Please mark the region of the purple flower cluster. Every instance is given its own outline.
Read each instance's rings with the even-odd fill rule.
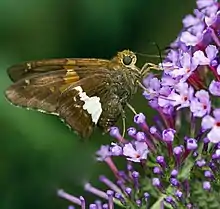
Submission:
[[[220,191],[220,110],[219,102],[220,90],[220,56],[219,52],[220,42],[220,17],[219,4],[217,0],[196,0],[197,7],[192,15],[187,15],[183,20],[183,29],[177,38],[171,45],[166,58],[159,66],[163,71],[162,77],[158,78],[151,75],[144,79],[143,83],[147,90],[143,94],[151,107],[158,112],[153,121],[148,121],[144,113],[134,115],[134,126],[127,129],[128,137],[124,138],[117,127],[112,127],[109,134],[118,141],[109,145],[102,145],[97,153],[97,160],[107,164],[115,176],[115,180],[111,181],[105,176],[100,176],[100,181],[107,185],[109,190],[105,192],[94,187],[88,182],[85,186],[85,190],[94,194],[101,198],[106,200],[106,203],[96,202],[88,207],[94,209],[113,209],[115,204],[125,208],[149,208],[153,209],[166,207],[173,208],[218,208],[220,204],[218,195]],[[86,207],[83,197],[78,198],[59,190],[58,195],[78,205],[83,209]],[[126,163],[125,169],[120,171],[114,162],[119,158],[123,158]]]

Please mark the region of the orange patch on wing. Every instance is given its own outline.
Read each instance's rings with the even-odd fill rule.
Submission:
[[[64,78],[66,84],[67,83],[71,83],[75,82],[79,80],[79,77],[77,73],[72,69],[68,69]]]
[[[66,66],[64,67],[69,66],[75,66],[76,64],[76,60],[71,59],[67,59]]]
[[[79,77],[77,73],[72,69],[68,69],[66,74],[64,78],[64,82],[66,83],[59,88],[61,92],[65,91],[66,87],[67,88],[72,84],[78,81],[79,81]]]
[[[64,67],[63,65],[64,69],[69,70],[73,70],[73,66],[69,65],[65,65]]]

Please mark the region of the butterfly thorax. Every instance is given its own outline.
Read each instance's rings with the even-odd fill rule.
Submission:
[[[126,102],[125,103],[136,93],[138,88],[137,81],[141,80],[140,79],[140,75],[135,69],[135,71],[131,68],[126,67],[118,65],[114,65],[112,71],[110,75],[111,77],[111,82],[110,87],[113,93],[114,93],[120,97],[122,102]],[[137,66],[136,69],[138,69]]]
[[[132,54],[126,55],[126,52],[130,53],[130,51],[123,51],[123,54],[119,54],[114,58],[112,60],[109,64],[108,68],[110,71],[109,75],[108,92],[107,96],[101,99],[102,107],[103,111],[98,124],[106,130],[111,126],[115,124],[118,119],[124,112],[124,108],[126,105],[137,91],[138,88],[137,81],[140,81],[141,77],[140,69],[135,65],[136,61],[136,56],[132,57],[129,57],[134,55]],[[125,56],[129,56],[128,58]],[[123,57],[120,56],[123,55]]]

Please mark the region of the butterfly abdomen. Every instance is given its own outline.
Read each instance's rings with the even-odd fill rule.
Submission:
[[[106,131],[112,126],[116,123],[119,118],[123,113],[127,102],[131,99],[132,95],[136,93],[137,89],[137,84],[136,86],[135,82],[137,79],[137,75],[121,70],[120,71],[116,71],[112,72],[111,77],[111,82],[109,82],[108,87],[108,92],[107,97],[103,97],[101,100],[102,107],[103,111],[99,120],[98,125],[104,129]]]

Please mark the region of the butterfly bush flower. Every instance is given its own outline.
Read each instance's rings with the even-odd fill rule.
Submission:
[[[183,19],[183,29],[176,39],[171,45],[166,57],[159,65],[163,73],[159,76],[150,75],[142,80],[145,87],[143,94],[152,109],[156,110],[157,114],[151,122],[147,116],[148,112],[137,113],[134,117],[134,126],[128,128],[126,137],[121,135],[119,128],[113,126],[110,130],[110,135],[115,139],[114,143],[102,145],[96,154],[98,161],[106,164],[114,174],[114,178],[110,179],[104,176],[100,176],[100,181],[108,187],[107,192],[94,187],[91,183],[86,183],[85,190],[97,196],[98,201],[87,206],[83,197],[75,197],[62,190],[57,191],[59,196],[66,199],[82,208],[105,209],[113,209],[115,205],[131,209],[139,208],[144,209],[149,208],[153,209],[164,208],[192,209],[203,208],[219,208],[220,202],[220,98],[220,56],[219,52],[220,42],[220,17],[219,4],[217,0],[196,0],[197,8]],[[119,158],[125,161],[125,167],[118,167],[115,163]]]

